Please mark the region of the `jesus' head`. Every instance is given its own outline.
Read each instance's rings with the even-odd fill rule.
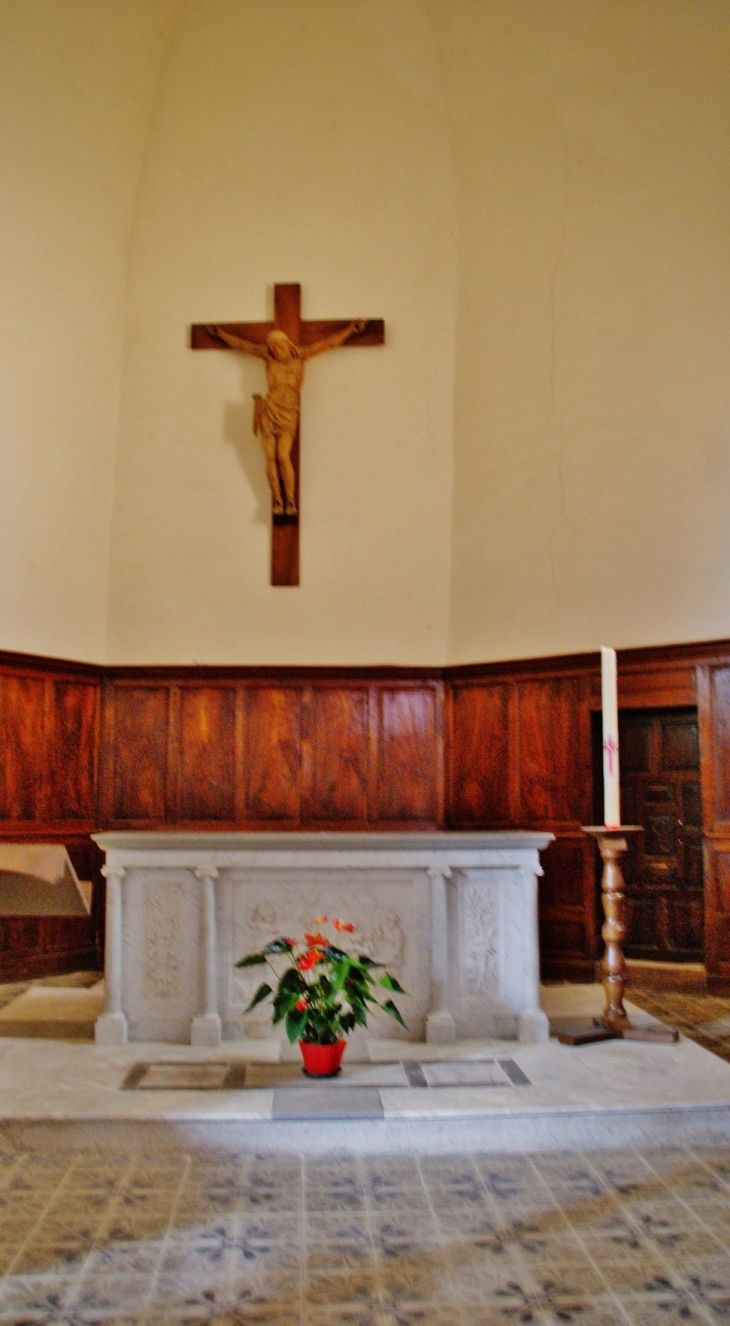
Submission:
[[[277,359],[281,361],[298,357],[298,349],[291,341],[285,332],[278,330],[273,330],[267,335],[266,342],[269,352]]]

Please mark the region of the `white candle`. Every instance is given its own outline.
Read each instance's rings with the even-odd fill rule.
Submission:
[[[614,828],[620,827],[619,752],[618,707],[616,653],[614,649],[601,646],[603,743],[604,809],[604,826]]]

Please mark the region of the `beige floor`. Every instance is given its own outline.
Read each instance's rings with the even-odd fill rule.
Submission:
[[[89,989],[33,984],[0,1009],[0,1036],[73,1039],[93,1039],[95,1021],[104,1008],[104,981],[99,981]]]

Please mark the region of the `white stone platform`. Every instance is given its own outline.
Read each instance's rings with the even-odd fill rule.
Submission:
[[[532,1045],[502,1040],[461,1041],[455,1046],[382,1041],[369,1043],[369,1060],[382,1104],[382,1118],[275,1118],[273,1089],[124,1091],[123,1083],[133,1064],[155,1061],[217,1062],[230,1058],[252,1062],[281,1062],[279,1041],[238,1041],[216,1048],[153,1043],[104,1046],[8,1038],[0,1043],[0,1149],[56,1149],[68,1147],[116,1152],[193,1147],[320,1153],[343,1150],[365,1152],[532,1151],[682,1143],[707,1144],[730,1140],[730,1065],[686,1039],[670,1046],[618,1041],[573,1048],[558,1044]],[[426,1091],[388,1084],[380,1066],[404,1060],[454,1060],[510,1059],[523,1071],[531,1085],[451,1086]],[[596,986],[544,989],[543,1003],[558,1016],[589,1015],[600,1010],[602,991]],[[358,1085],[368,1086],[368,1065],[357,1070]],[[635,1023],[652,1019],[630,1008]]]

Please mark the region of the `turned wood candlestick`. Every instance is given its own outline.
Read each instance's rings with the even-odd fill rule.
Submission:
[[[605,1030],[621,1035],[631,1024],[624,1006],[625,978],[626,966],[623,945],[627,930],[625,912],[625,890],[621,859],[628,848],[627,835],[642,832],[642,826],[621,826],[614,828],[603,826],[586,826],[583,831],[596,839],[603,860],[602,897],[605,920],[602,929],[605,948],[603,963],[603,985],[606,997],[606,1003],[601,1021]]]

